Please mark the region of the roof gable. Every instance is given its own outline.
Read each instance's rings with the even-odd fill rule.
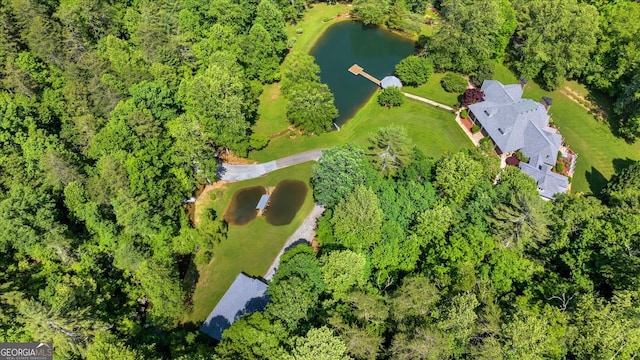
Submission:
[[[266,292],[267,288],[267,284],[260,280],[252,278],[242,273],[240,273],[201,326],[200,330],[215,339],[222,340],[222,333],[243,315],[252,313],[264,309],[269,299]]]
[[[552,172],[550,166],[542,165],[536,167],[526,163],[521,162],[518,167],[525,173],[533,178],[536,182],[539,194],[546,199],[553,199],[556,194],[566,192],[569,186],[568,177]]]

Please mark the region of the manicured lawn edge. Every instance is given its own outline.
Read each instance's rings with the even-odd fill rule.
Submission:
[[[193,322],[199,324],[204,321],[239,273],[243,272],[252,276],[263,276],[288,238],[302,223],[304,219],[312,210],[314,203],[309,181],[314,161],[302,164],[278,170],[268,174],[260,178],[226,184],[222,187],[212,190],[215,199],[207,203],[217,212],[218,216],[222,216],[234,193],[241,188],[252,186],[275,186],[281,181],[287,179],[299,180],[305,182],[309,188],[302,206],[290,224],[281,226],[274,226],[267,223],[264,217],[259,217],[244,226],[230,226],[227,239],[218,244],[214,248],[214,257],[210,263],[198,268],[199,277],[197,285],[192,297],[193,301],[193,307],[191,313],[185,315],[184,322]]]

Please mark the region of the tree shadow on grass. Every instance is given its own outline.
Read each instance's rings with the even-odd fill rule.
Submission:
[[[628,158],[624,159],[620,158],[616,158],[612,160],[612,163],[616,174],[619,174],[625,169],[637,162],[638,161]]]
[[[199,280],[199,273],[196,265],[194,261],[196,257],[192,254],[188,254],[186,255],[180,255],[177,260],[178,267],[179,273],[179,278],[183,280],[183,287],[187,296],[186,303],[191,306],[193,302],[193,295],[196,287]]]
[[[591,192],[596,196],[601,194],[602,190],[607,186],[608,180],[604,176],[597,168],[591,167],[591,171],[586,171],[585,176],[589,185]]]

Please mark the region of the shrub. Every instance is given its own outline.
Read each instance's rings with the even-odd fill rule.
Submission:
[[[485,137],[480,140],[480,150],[488,154],[492,153],[494,150],[494,145],[490,138],[486,137]]]
[[[466,89],[463,94],[461,102],[462,106],[466,106],[480,102],[484,101],[484,94],[482,90],[478,88],[473,88],[471,89]]]
[[[378,96],[378,103],[382,106],[388,106],[390,107],[395,106],[399,106],[403,104],[405,100],[404,95],[400,89],[396,87],[389,87],[382,91]]]
[[[467,88],[468,84],[467,80],[459,74],[453,73],[448,73],[441,79],[441,84],[445,91],[455,93],[462,93]]]
[[[395,72],[400,78],[404,84],[418,86],[426,83],[433,72],[433,64],[430,59],[413,55],[402,60],[396,65]]]
[[[255,133],[250,136],[250,146],[252,149],[259,150],[267,146],[269,139],[267,136]]]
[[[523,154],[520,150],[518,150],[515,152],[515,156],[522,162],[528,163],[530,159]]]
[[[563,159],[562,158],[562,152],[560,151],[558,151],[557,156],[557,160]]]
[[[296,34],[300,35],[301,34],[303,33],[303,28],[297,28],[296,30]]]
[[[565,164],[562,162],[557,162],[556,167],[557,172],[563,174],[565,170]]]
[[[293,48],[293,47],[297,41],[297,38],[295,37],[290,37],[287,42],[287,46],[289,49]]]
[[[463,109],[460,114],[461,118],[468,118],[468,111],[467,109]]]
[[[476,125],[474,125],[471,129],[472,133],[478,133],[476,132],[480,131],[480,126]]]

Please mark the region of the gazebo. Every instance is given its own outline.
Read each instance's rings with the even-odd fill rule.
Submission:
[[[402,83],[400,79],[394,76],[387,76],[382,79],[380,86],[384,89],[393,86],[400,88],[402,87]]]

